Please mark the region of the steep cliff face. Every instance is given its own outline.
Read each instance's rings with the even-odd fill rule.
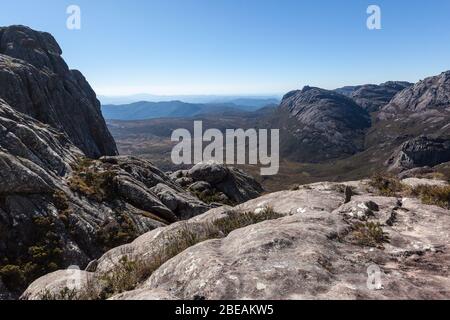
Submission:
[[[283,136],[281,149],[283,153],[299,161],[312,162],[320,161],[347,156],[362,150],[365,130],[370,127],[370,118],[367,112],[355,103],[352,99],[333,91],[310,87],[306,87],[301,90],[288,93],[283,99],[279,108],[281,114],[285,113],[285,118],[279,121]]]
[[[75,70],[70,70],[61,56],[62,51],[56,41],[50,34],[36,31],[23,26],[13,26],[0,29],[0,97],[13,108],[53,127],[67,134],[71,141],[89,157],[96,158],[105,155],[116,155],[117,151],[115,143],[108,130],[100,110],[100,105],[93,90],[80,72]]]

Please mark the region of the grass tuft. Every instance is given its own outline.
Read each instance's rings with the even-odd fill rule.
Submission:
[[[383,243],[388,243],[389,239],[388,235],[384,231],[380,223],[370,222],[358,222],[352,225],[352,230],[349,235],[352,242],[363,246],[372,247],[383,248]]]
[[[384,175],[380,174],[376,174],[370,179],[369,185],[374,188],[378,191],[380,195],[389,197],[398,196],[398,194],[406,190],[407,188],[400,180],[393,176]]]
[[[415,196],[421,199],[422,203],[429,205],[434,205],[439,206],[446,209],[450,209],[450,186],[422,186],[424,185],[413,188],[411,191],[411,195]]]

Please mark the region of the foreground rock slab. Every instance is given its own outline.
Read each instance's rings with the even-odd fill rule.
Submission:
[[[224,238],[215,238],[198,243],[179,253],[162,265],[132,290],[111,297],[118,300],[189,299],[197,298],[238,300],[249,299],[450,299],[450,279],[449,275],[450,255],[450,211],[439,207],[424,205],[418,199],[377,196],[364,180],[343,184],[321,183],[299,187],[297,191],[285,191],[263,196],[233,208],[237,212],[253,212],[257,214],[269,206],[282,215],[278,218],[236,229]],[[130,244],[112,250],[99,260],[95,271],[87,274],[98,280],[106,272],[113,272],[123,257],[154,256],[160,246],[170,245],[171,236],[186,228],[186,224],[178,223],[154,230],[142,236]],[[193,232],[202,232],[204,226],[229,214],[231,207],[220,207],[187,221]],[[55,274],[50,274],[29,287],[22,298],[39,299],[42,289],[50,287],[56,281]],[[346,203],[345,191],[352,188],[352,198]]]

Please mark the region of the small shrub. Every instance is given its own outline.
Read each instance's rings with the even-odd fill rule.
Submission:
[[[357,222],[352,226],[352,230],[350,234],[351,241],[363,246],[383,248],[383,243],[389,242],[389,238],[382,228],[379,223],[369,222]]]
[[[383,175],[379,174],[375,174],[371,179],[369,183],[370,186],[378,190],[378,192],[381,194],[379,195],[391,197],[392,196],[396,196],[407,189],[407,187],[399,181],[396,177]]]
[[[129,243],[138,237],[139,233],[136,228],[135,224],[130,217],[125,214],[116,213],[116,219],[106,224],[100,228],[96,235],[97,239],[97,243],[101,246],[103,251],[107,251],[113,248],[120,246],[124,244]]]
[[[29,241],[23,245],[19,254],[14,259],[10,258],[0,262],[0,274],[3,281],[10,291],[19,293],[25,289],[27,285],[36,279],[44,275],[57,270],[63,266],[63,244],[56,230],[56,219],[49,217],[38,217],[33,220],[31,234]]]
[[[427,186],[421,185],[423,186],[418,186],[412,189],[411,194],[421,199],[424,204],[440,206],[446,209],[450,209],[450,186]]]
[[[67,196],[63,191],[59,190],[58,190],[54,192],[52,196],[52,201],[56,208],[60,211],[64,211],[69,209],[69,200]]]
[[[0,277],[5,285],[9,290],[14,291],[18,288],[21,288],[25,286],[26,282],[26,276],[20,266],[14,265],[6,265],[0,268]]]
[[[88,159],[82,159],[74,166],[72,175],[67,182],[72,191],[82,194],[91,199],[100,202],[115,198],[117,194],[114,181],[116,175],[115,171],[97,167],[95,165],[95,161]]]
[[[266,207],[263,211],[257,214],[253,212],[248,212],[240,213],[242,212],[231,211],[227,213],[227,217],[222,218],[214,221],[213,224],[224,236],[226,236],[233,231],[244,227],[262,222],[267,220],[271,220],[278,219],[284,216],[276,212],[270,207]]]
[[[213,190],[211,194],[209,194],[202,192],[195,192],[194,194],[198,199],[207,204],[216,203],[221,203],[221,204],[233,206],[235,204],[232,200],[228,199],[224,201],[221,197],[219,192],[217,190]]]
[[[127,257],[123,257],[113,271],[103,274],[100,278],[104,285],[102,292],[99,294],[99,298],[106,299],[116,294],[127,291],[133,290],[138,284],[142,280],[149,276],[153,270],[153,264],[149,263],[145,263],[141,260],[137,259],[135,260],[131,260]]]

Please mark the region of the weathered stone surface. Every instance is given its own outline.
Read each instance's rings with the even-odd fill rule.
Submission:
[[[70,140],[90,157],[99,157],[103,155],[116,155],[117,151],[115,143],[107,128],[100,110],[100,104],[93,90],[79,71],[69,69],[61,56],[62,52],[58,44],[50,34],[36,31],[24,26],[12,26],[0,29],[0,97],[6,101],[11,107],[20,112],[28,115],[61,131],[66,133]]]
[[[69,298],[64,296],[64,292],[69,293],[78,291],[82,288],[88,286],[92,279],[92,274],[81,270],[71,269],[67,270],[57,271],[48,275],[44,278],[41,278],[32,283],[26,292],[22,295],[21,299],[26,300],[34,300],[53,299],[60,300],[67,299]]]
[[[437,76],[427,78],[404,90],[397,94],[388,105],[382,108],[382,111],[380,115],[381,118],[391,117],[404,111],[419,113],[432,109],[443,111],[449,111],[450,105],[450,71],[446,71]]]
[[[71,265],[85,266],[91,260],[100,256],[106,249],[116,246],[115,241],[131,241],[141,234],[153,229],[184,218],[189,218],[206,211],[211,207],[196,198],[147,161],[126,157],[105,157],[98,160],[90,160],[84,169],[78,168],[80,160],[85,155],[69,141],[67,136],[13,109],[0,99],[0,255],[8,260],[8,264],[15,265],[19,257],[23,261],[32,247],[42,246],[41,239],[35,239],[37,219],[45,218],[55,234],[61,254],[59,267]],[[98,180],[105,174],[111,177],[107,187],[109,194],[102,199],[92,197],[73,187],[73,179],[89,175]],[[171,201],[167,201],[170,190]],[[113,239],[121,235],[124,239]],[[168,208],[165,203],[173,208]]]
[[[209,183],[216,184],[221,182],[225,179],[228,174],[228,171],[226,167],[217,163],[211,162],[203,162],[196,165],[191,169],[189,170],[188,175],[195,181],[205,181]]]
[[[190,190],[202,198],[206,198],[215,199],[216,202],[223,203],[233,203],[238,204],[257,197],[263,192],[263,188],[255,179],[244,172],[236,168],[230,167],[210,161],[208,162],[201,162],[188,171],[182,170],[172,173],[170,176],[175,182]]]
[[[154,301],[159,301],[170,300],[168,301],[178,300],[176,296],[171,295],[169,292],[162,290],[155,290],[140,289],[117,295],[108,300],[131,300],[135,301],[139,300]]]
[[[441,208],[422,204],[418,199],[377,196],[371,193],[365,181],[342,184],[320,183],[301,187],[296,191],[285,191],[266,195],[238,206],[233,210],[240,211],[254,211],[257,215],[265,207],[270,206],[285,217],[236,229],[223,239],[213,239],[201,242],[180,253],[157,269],[151,276],[134,290],[117,295],[111,299],[143,300],[164,299],[193,299],[196,295],[209,299],[445,299],[450,297],[449,263],[450,259],[450,241],[449,237],[450,211]],[[161,251],[186,224],[178,223],[151,231],[128,245],[113,249],[101,258],[95,275],[110,272],[123,257],[145,257],[150,260]],[[354,231],[358,223],[377,223],[387,237],[375,246],[361,242],[355,236]],[[229,208],[216,208],[187,222],[192,231],[201,233],[207,224],[224,216]],[[351,187],[354,193],[349,203],[345,204],[345,186]],[[368,277],[369,270],[379,271],[379,284]],[[40,280],[48,287],[52,283],[54,275],[49,275]],[[32,295],[41,289],[35,286],[27,290],[27,294]]]
[[[420,136],[420,137],[412,139],[404,143],[391,157],[386,164],[389,168],[390,171],[400,171],[412,169],[418,167],[431,167],[450,161],[450,138],[432,138],[425,136]]]
[[[194,196],[187,193],[182,193],[171,188],[171,187],[164,184],[159,184],[151,189],[154,194],[156,194],[163,204],[167,206],[172,211],[177,213],[178,218],[183,219],[187,219],[207,211],[210,207],[202,202]]]
[[[391,81],[377,85],[370,84],[358,86],[350,86],[341,88],[334,90],[337,92],[345,95],[353,99],[356,103],[369,112],[376,112],[382,107],[389,103],[394,96],[401,91],[413,85],[412,83],[399,81]]]

